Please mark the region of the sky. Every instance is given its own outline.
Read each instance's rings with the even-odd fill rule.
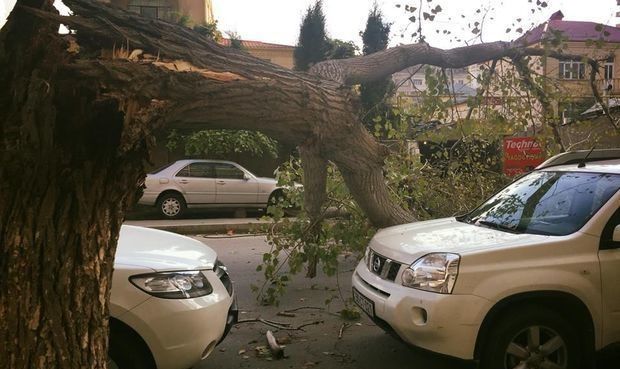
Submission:
[[[423,11],[433,14],[429,11],[439,5],[443,11],[438,13],[434,22],[422,22],[422,33],[432,46],[448,48],[481,41],[470,31],[478,21],[482,26],[482,41],[509,40],[520,36],[515,30],[519,28],[526,30],[544,21],[555,11],[562,10],[566,20],[576,20],[591,21],[614,25],[620,21],[615,15],[620,9],[616,4],[616,0],[547,0],[543,3],[547,7],[535,6],[543,0],[411,0],[407,3],[419,8],[421,3]],[[212,0],[215,17],[218,21],[218,27],[222,32],[231,31],[236,33],[243,39],[291,45],[296,45],[301,19],[309,5],[313,4],[315,0]],[[412,13],[405,11],[403,1],[394,0],[323,0],[327,29],[330,37],[353,42],[361,47],[361,39],[359,32],[364,29],[369,10],[376,1],[384,14],[385,20],[392,23],[391,46],[417,41],[417,36],[411,37],[418,29],[418,23],[413,24],[407,19],[413,15],[419,17],[419,9]],[[0,0],[0,26],[14,5],[15,0]],[[511,28],[510,32],[506,32],[506,28]],[[400,9],[395,6],[401,4]]]

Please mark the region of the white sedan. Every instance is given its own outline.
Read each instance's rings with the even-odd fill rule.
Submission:
[[[123,226],[120,233],[115,261],[110,302],[110,327],[109,368],[132,369],[182,369],[189,368],[208,356],[225,336],[236,321],[238,314],[232,284],[224,266],[217,260],[217,255],[211,248],[196,240],[168,232],[132,226]]]
[[[146,178],[144,194],[138,202],[143,205],[156,206],[161,215],[167,218],[180,218],[187,208],[266,208],[269,202],[274,201],[283,196],[283,190],[277,186],[277,181],[272,178],[258,177],[238,164],[230,161],[206,160],[179,160],[148,174]]]

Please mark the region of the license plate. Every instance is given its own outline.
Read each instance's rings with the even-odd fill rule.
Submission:
[[[375,314],[374,313],[374,302],[365,296],[360,293],[359,291],[354,288],[353,287],[352,293],[353,291],[353,298],[355,302],[365,313],[374,318]]]

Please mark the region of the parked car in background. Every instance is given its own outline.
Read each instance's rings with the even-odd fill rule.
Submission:
[[[208,356],[236,322],[238,314],[232,283],[224,265],[218,261],[216,252],[197,240],[164,231],[132,226],[122,226],[115,259],[110,301],[109,369],[184,369],[189,368]]]
[[[585,152],[569,153],[550,159],[532,172],[516,180],[467,215],[401,225],[380,230],[372,239],[352,278],[354,301],[381,327],[411,344],[432,351],[464,359],[479,359],[481,369],[552,368],[592,368],[593,353],[620,342],[620,160],[600,160],[611,157],[620,158],[620,150],[592,152],[587,160]]]
[[[208,160],[179,160],[148,174],[146,178],[144,193],[138,203],[145,205],[156,206],[160,214],[166,218],[180,218],[187,208],[266,208],[270,201],[274,201],[283,196],[283,190],[277,186],[277,181],[272,178],[258,177],[238,164],[230,161]]]

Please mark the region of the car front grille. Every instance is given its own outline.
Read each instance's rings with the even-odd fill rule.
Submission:
[[[229,295],[232,296],[233,294],[233,283],[229,276],[227,272],[227,268],[218,259],[215,264],[214,271],[226,289]]]
[[[395,281],[399,271],[402,264],[385,257],[370,250],[367,267],[374,274],[379,275],[383,279]]]

